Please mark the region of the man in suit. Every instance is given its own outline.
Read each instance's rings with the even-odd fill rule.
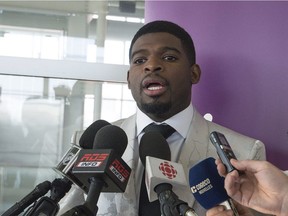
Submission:
[[[191,102],[192,86],[200,80],[201,71],[199,66],[196,62],[194,45],[191,37],[183,28],[171,22],[163,21],[155,21],[142,26],[135,35],[131,43],[129,55],[130,61],[130,68],[127,75],[128,85],[137,104],[137,113],[128,118],[120,120],[114,123],[122,128],[126,133],[128,137],[128,145],[122,157],[132,170],[128,184],[125,192],[116,194],[102,193],[99,198],[97,205],[99,207],[98,211],[98,215],[114,215],[122,216],[146,215],[139,211],[140,187],[144,169],[139,158],[139,154],[138,149],[140,140],[143,134],[143,129],[151,123],[162,124],[167,124],[173,127],[176,131],[167,139],[171,152],[171,160],[182,164],[187,175],[190,169],[195,163],[208,157],[212,157],[217,158],[216,150],[209,140],[209,134],[213,131],[218,131],[224,134],[229,141],[236,155],[240,159],[265,159],[265,148],[262,142],[245,136],[226,128],[206,120],[199,114]],[[192,194],[188,185],[187,188],[177,191],[178,198],[186,202],[189,206],[194,208],[199,215],[205,214],[205,210],[196,202]],[[80,192],[75,189],[62,201],[62,212],[83,199]],[[160,213],[150,213],[151,216],[160,215]]]

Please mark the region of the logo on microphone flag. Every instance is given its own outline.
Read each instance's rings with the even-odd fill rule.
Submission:
[[[179,195],[179,192],[187,190],[187,187],[189,190],[187,179],[182,164],[177,163],[149,156],[146,156],[145,177],[145,181],[148,194],[149,201],[151,202],[157,199],[158,199],[157,193],[153,189],[158,185],[162,183],[167,183],[172,185],[173,187],[173,192],[174,192]]]
[[[123,159],[116,154],[114,150],[110,149],[85,149],[80,151],[79,155],[75,164],[76,164],[72,170],[73,174],[84,184],[86,188],[89,188],[90,184],[87,180],[91,177],[101,178],[105,182],[107,186],[102,188],[102,192],[124,192],[126,188],[129,178],[131,172],[131,168],[123,161]]]
[[[100,154],[98,153],[88,153],[90,154],[85,154],[81,157],[79,161],[75,166],[76,167],[100,167],[105,160],[109,157],[109,154],[105,153]]]
[[[165,162],[160,163],[159,169],[160,169],[161,172],[162,170],[163,175],[169,178],[170,179],[172,179],[176,177],[177,173],[177,171],[172,164],[171,164],[167,161],[163,161]]]

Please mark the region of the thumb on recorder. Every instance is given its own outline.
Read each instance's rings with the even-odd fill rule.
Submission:
[[[216,161],[217,168],[220,175],[226,175],[225,180],[225,188],[230,197],[241,204],[248,207],[260,212],[267,214],[271,214],[279,216],[288,216],[288,177],[279,169],[272,164],[266,161],[259,161],[247,160],[239,161],[232,159],[231,162],[236,169],[240,171],[244,171],[244,174],[240,175],[236,170],[230,173],[226,174],[225,168],[221,161],[218,158]]]

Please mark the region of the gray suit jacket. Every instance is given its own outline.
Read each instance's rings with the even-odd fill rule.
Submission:
[[[194,112],[192,121],[190,125],[189,132],[181,151],[178,163],[182,164],[186,173],[188,183],[189,170],[194,164],[208,157],[218,158],[215,148],[211,143],[209,139],[209,134],[213,131],[218,131],[224,134],[228,140],[237,158],[241,160],[246,159],[265,160],[265,149],[264,145],[261,141],[250,138],[224,127],[204,119],[194,108]],[[114,123],[116,125],[122,128],[126,132],[128,139],[128,145],[122,157],[126,163],[130,166],[132,170],[128,184],[125,193],[102,193],[98,201],[97,205],[99,209],[97,215],[126,216],[136,216],[138,211],[135,188],[140,187],[140,185],[135,185],[135,168],[138,161],[138,147],[136,133],[136,116],[134,115],[128,118],[120,120]],[[70,209],[75,205],[79,205],[84,199],[82,191],[75,187],[68,194],[60,203],[61,209],[59,215]],[[175,192],[179,197],[182,200],[186,201],[190,207],[193,207],[199,216],[204,215],[206,211],[196,202],[192,194],[188,184],[186,189],[178,190]]]

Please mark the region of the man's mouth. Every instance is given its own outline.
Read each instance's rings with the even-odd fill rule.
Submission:
[[[152,80],[148,81],[147,80],[144,84],[144,91],[146,95],[153,97],[162,95],[166,90],[167,88],[164,82]]]
[[[146,87],[147,89],[152,91],[161,89],[163,86],[159,83],[152,83],[147,86]]]

